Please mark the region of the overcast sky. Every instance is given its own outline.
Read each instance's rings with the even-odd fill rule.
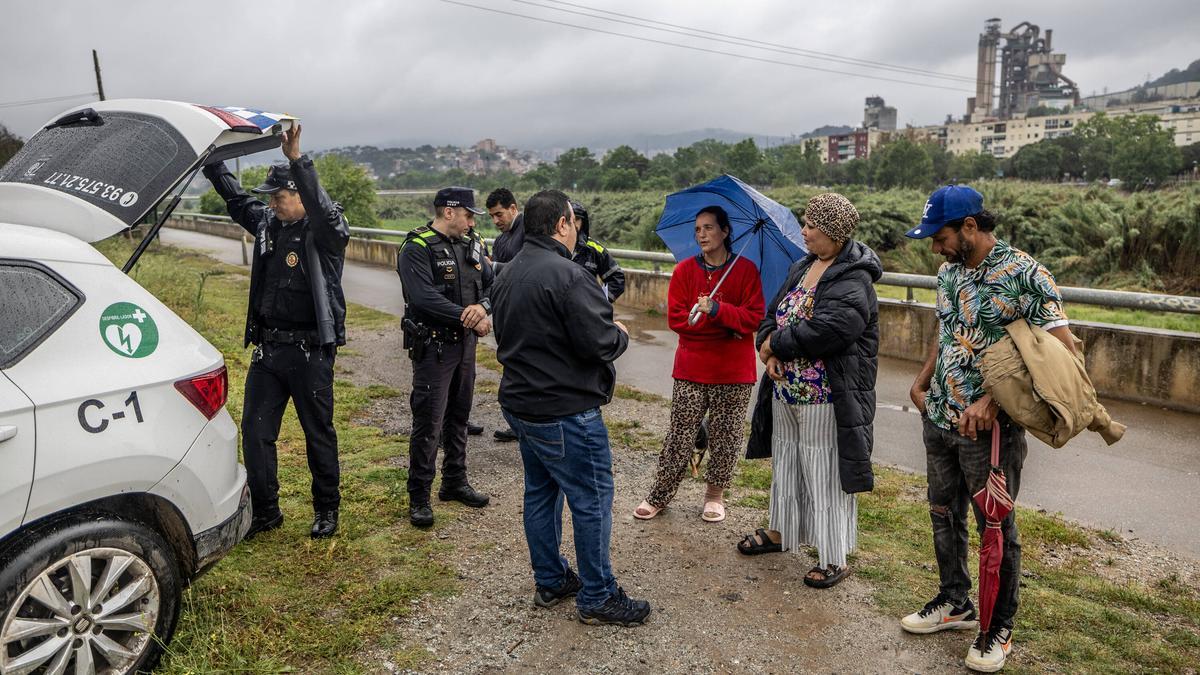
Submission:
[[[973,83],[938,80],[758,50],[565,13],[551,8],[582,10],[544,0],[460,0],[468,4],[642,37],[828,69],[858,72],[969,90],[956,91],[846,76],[695,51],[521,18],[434,0],[253,3],[217,0],[84,2],[5,0],[0,25],[0,123],[26,138],[53,114],[88,99],[8,108],[3,103],[95,91],[90,49],[99,50],[107,98],[144,97],[264,108],[298,115],[304,120],[306,146],[313,149],[352,144],[471,143],[486,136],[517,148],[625,133],[667,133],[710,127],[781,136],[806,132],[822,124],[860,124],[864,96],[879,95],[898,109],[899,124],[927,125],[963,114]],[[1200,7],[1196,0],[964,2],[960,0],[873,1],[693,0],[571,0],[583,5],[703,30],[879,62],[974,77],[978,35],[986,18],[1000,16],[1005,31],[1023,20],[1054,30],[1054,49],[1067,54],[1066,74],[1080,84],[1083,94],[1125,88],[1200,58]]]

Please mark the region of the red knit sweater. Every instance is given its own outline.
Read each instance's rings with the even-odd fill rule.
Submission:
[[[764,315],[764,301],[758,269],[752,262],[740,257],[733,263],[734,267],[714,298],[719,305],[716,316],[702,315],[695,326],[688,326],[688,314],[700,295],[707,295],[720,279],[726,268],[705,272],[697,256],[677,263],[671,278],[668,300],[668,320],[670,328],[679,335],[679,345],[675,357],[673,378],[705,384],[753,383],[757,381],[755,360],[754,335]]]

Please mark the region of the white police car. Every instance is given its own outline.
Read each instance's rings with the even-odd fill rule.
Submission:
[[[210,108],[169,101],[126,100],[90,104],[54,119],[0,170],[0,674],[130,672],[151,668],[175,629],[183,588],[241,540],[251,519],[245,472],[237,460],[237,429],[226,409],[227,379],[222,355],[197,332],[89,245],[137,222],[205,163],[279,146],[278,133],[291,125],[292,118],[243,109]]]

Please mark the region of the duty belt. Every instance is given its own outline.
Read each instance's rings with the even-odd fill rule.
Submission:
[[[462,341],[463,331],[461,328],[454,328],[442,326],[428,326],[429,336],[432,341],[447,344],[457,344]]]
[[[314,345],[318,344],[319,337],[317,331],[313,330],[288,330],[265,328],[261,328],[261,342],[265,343],[288,344],[295,345],[299,344]]]

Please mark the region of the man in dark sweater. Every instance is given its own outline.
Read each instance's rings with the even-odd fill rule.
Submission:
[[[512,261],[522,248],[524,237],[523,216],[512,192],[506,188],[498,188],[489,194],[485,203],[488,212],[500,233],[493,244],[493,262],[505,264]]]
[[[604,292],[589,273],[570,259],[576,242],[576,226],[567,196],[558,191],[543,191],[525,203],[525,242],[510,268],[498,277],[492,292],[494,326],[498,345],[497,356],[504,369],[498,396],[505,416],[518,436],[525,473],[524,523],[536,584],[534,603],[547,608],[575,594],[579,621],[591,624],[640,625],[650,613],[650,603],[629,598],[617,584],[609,558],[613,486],[611,450],[600,407],[610,401],[615,387],[614,361],[629,347],[627,329],[615,320]],[[560,552],[562,507],[565,496],[571,510],[579,575],[574,572]]]

